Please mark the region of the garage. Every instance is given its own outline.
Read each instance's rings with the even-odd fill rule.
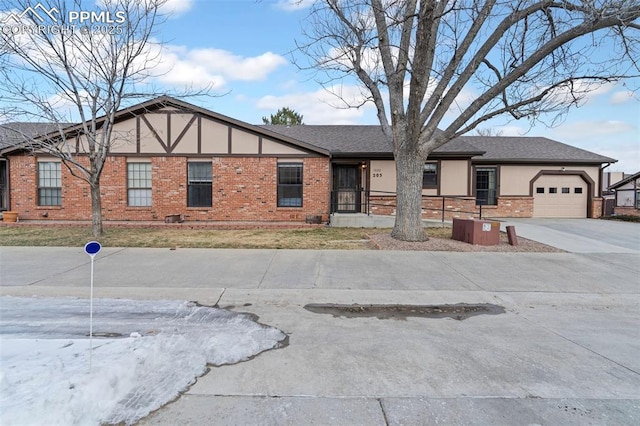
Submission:
[[[553,174],[551,175],[540,175],[533,183],[534,210],[533,217],[563,218],[586,218],[588,213],[588,206],[589,184],[579,175],[564,175]]]

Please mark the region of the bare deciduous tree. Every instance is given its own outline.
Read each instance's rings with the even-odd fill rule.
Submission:
[[[640,2],[636,0],[514,0],[323,0],[315,2],[310,14],[306,41],[298,46],[312,61],[311,67],[325,71],[329,79],[355,75],[364,88],[368,99],[375,104],[382,130],[392,145],[396,164],[397,191],[397,216],[392,235],[401,240],[418,241],[426,238],[421,221],[422,174],[424,162],[432,151],[451,140],[472,130],[485,121],[501,115],[538,120],[548,113],[560,114],[579,102],[600,84],[638,75]],[[445,125],[444,117],[457,109],[453,119]]]
[[[157,63],[160,47],[152,38],[155,29],[163,20],[161,8],[167,0],[102,0],[98,2],[53,0],[40,2],[35,6],[29,0],[0,0],[1,14],[0,49],[0,114],[24,121],[43,121],[54,124],[57,130],[33,141],[30,134],[25,134],[24,147],[35,152],[43,152],[59,158],[72,175],[87,182],[90,187],[92,210],[92,233],[96,238],[103,234],[100,191],[100,177],[111,146],[119,140],[113,131],[116,113],[127,99],[150,95],[141,86]],[[80,12],[90,13],[81,21]],[[81,123],[72,127],[68,127],[70,122]],[[77,138],[81,143],[69,143]]]
[[[502,136],[504,131],[500,129],[496,130],[492,128],[476,128],[475,131],[478,136],[490,137],[495,136]]]

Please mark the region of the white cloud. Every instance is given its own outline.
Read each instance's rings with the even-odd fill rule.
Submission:
[[[525,136],[529,130],[519,126],[500,126],[498,127],[492,128],[496,133],[502,136]]]
[[[610,170],[616,171],[636,172],[640,163],[640,145],[638,137],[638,126],[631,123],[617,120],[586,120],[584,121],[575,121],[563,124],[555,128],[546,130],[543,135],[553,139],[618,160]]]
[[[609,121],[595,120],[588,121],[576,121],[562,124],[552,131],[563,139],[570,140],[582,140],[596,136],[600,137],[610,135],[616,135],[637,130],[636,126],[624,121],[608,120]]]
[[[190,10],[194,4],[194,0],[167,0],[163,7],[163,12],[173,15],[179,15],[184,13]]]
[[[295,11],[305,9],[311,7],[316,0],[280,0],[275,4],[276,8],[286,11]]]
[[[168,18],[176,17],[188,11],[192,8],[194,4],[194,0],[165,0],[158,10]],[[112,8],[118,6],[118,2],[114,0],[97,0],[96,3],[103,8]]]
[[[359,108],[346,108],[346,104],[340,97],[354,105],[365,100],[358,86],[336,86],[329,89],[333,92],[322,89],[312,92],[301,92],[278,96],[265,96],[259,99],[256,106],[268,113],[274,113],[282,107],[288,107],[303,115],[305,124],[360,124],[366,113],[372,111],[375,115],[375,108],[371,103],[367,103]]]
[[[634,92],[632,91],[620,91],[613,93],[609,100],[610,104],[616,105],[621,104],[623,104],[631,101],[635,99],[637,99]]]
[[[213,85],[217,88],[221,88],[231,81],[261,81],[266,79],[268,75],[279,67],[287,63],[285,58],[271,52],[266,52],[261,55],[252,57],[242,57],[225,50],[212,48],[190,49],[184,46],[177,46],[168,45],[163,47],[157,70],[160,75],[159,80],[168,84],[192,85],[198,87]]]
[[[574,96],[580,98],[579,104],[582,106],[593,101],[597,97],[608,93],[615,88],[616,83],[604,83],[585,79],[583,80],[574,80],[571,84],[567,83],[552,90],[546,97],[547,101],[556,104],[569,104],[574,101]],[[532,88],[531,95],[541,93],[546,87],[537,86]]]

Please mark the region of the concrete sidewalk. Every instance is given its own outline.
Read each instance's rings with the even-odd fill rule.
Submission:
[[[307,424],[370,425],[429,424],[640,424],[640,261],[638,254],[512,253],[462,253],[428,252],[168,249],[105,249],[95,258],[95,296],[152,299],[186,299],[256,314],[261,322],[280,328],[290,335],[289,347],[264,353],[247,362],[213,369],[177,400],[143,420],[140,424],[244,424],[290,425]],[[88,297],[89,259],[80,248],[34,248],[0,247],[0,294]],[[404,320],[336,317],[305,310],[307,303],[435,305],[461,303],[491,303],[505,307],[505,314],[476,316],[463,321],[409,317]]]

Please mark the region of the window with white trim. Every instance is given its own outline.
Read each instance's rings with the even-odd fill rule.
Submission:
[[[61,162],[46,162],[38,162],[38,206],[61,206]]]
[[[135,163],[137,162],[129,162],[127,165],[127,186],[128,206],[137,207],[152,206],[152,188],[151,167],[151,163],[145,162]]]

